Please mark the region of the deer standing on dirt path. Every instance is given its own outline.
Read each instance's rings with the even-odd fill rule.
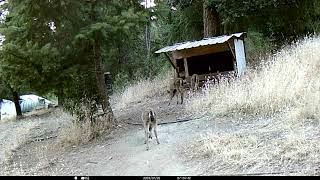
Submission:
[[[145,143],[147,146],[146,150],[149,150],[149,145],[148,143],[149,139],[152,139],[152,131],[153,129],[156,138],[157,144],[160,144],[157,135],[157,121],[156,116],[153,110],[152,109],[148,109],[147,111],[142,112],[142,120],[145,133]]]

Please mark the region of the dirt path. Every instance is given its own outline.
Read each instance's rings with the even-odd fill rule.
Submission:
[[[146,147],[144,143],[144,136],[142,128],[139,126],[129,126],[127,130],[123,133],[119,132],[113,139],[107,139],[103,141],[99,141],[99,145],[95,143],[88,146],[72,152],[63,156],[63,166],[73,167],[74,171],[82,175],[89,175],[100,176],[98,175],[126,176],[130,175],[137,176],[149,175],[160,176],[168,176],[197,175],[202,172],[200,168],[189,164],[185,164],[183,158],[180,153],[180,151],[190,139],[192,139],[200,133],[204,133],[207,131],[218,130],[219,128],[216,123],[203,119],[198,120],[159,126],[158,130],[160,145],[157,145],[155,140],[153,139],[150,144],[150,150],[146,152]],[[66,171],[61,174],[75,175]],[[63,168],[60,165],[58,169]]]
[[[76,153],[66,160],[67,161],[72,164],[72,159],[77,158],[81,159],[78,165],[83,164],[82,174],[99,175],[116,175],[114,176],[123,175],[185,175],[190,174],[187,167],[184,166],[177,156],[176,149],[176,144],[181,138],[181,134],[176,134],[170,137],[170,133],[175,125],[160,128],[159,131],[160,145],[157,145],[154,139],[150,144],[151,149],[147,152],[143,143],[144,138],[142,129],[132,129],[121,136],[105,143],[109,144],[86,149],[80,153]],[[78,166],[79,170],[82,166]]]
[[[37,140],[42,137],[46,137],[54,135],[60,127],[64,124],[71,123],[64,119],[70,117],[62,117],[61,110],[50,110],[48,111],[39,111],[34,115],[30,115],[18,120],[6,120],[0,122],[0,175],[22,175],[26,174],[25,172],[18,170],[14,167],[18,164],[23,164],[25,163],[20,161],[16,161],[15,157],[19,154],[20,149],[28,148],[32,151],[36,151],[34,144],[30,142]],[[27,161],[34,158],[31,155]],[[31,144],[31,146],[28,145]]]
[[[204,119],[197,120],[180,123],[161,125],[158,128],[159,139],[161,144],[157,145],[154,138],[150,143],[150,150],[146,152],[146,147],[144,143],[144,135],[142,126],[137,126],[129,125],[119,129],[114,133],[83,146],[74,148],[69,151],[54,151],[49,148],[55,140],[50,140],[37,142],[33,142],[23,145],[15,150],[12,160],[13,164],[10,169],[6,174],[33,175],[111,175],[115,176],[124,175],[176,175],[196,175],[202,172],[194,166],[184,163],[184,160],[180,154],[180,151],[190,139],[202,133],[219,128],[214,124],[220,124]],[[36,128],[28,132],[35,133]]]
[[[115,114],[117,118],[121,122],[122,126],[109,135],[104,136],[80,147],[74,147],[68,150],[54,149],[55,138],[42,141],[33,141],[35,138],[55,135],[60,127],[69,122],[70,118],[59,117],[59,113],[54,113],[38,118],[32,118],[27,121],[34,125],[28,127],[28,133],[25,134],[28,143],[19,145],[15,150],[10,160],[9,167],[6,166],[7,171],[0,173],[8,175],[18,174],[19,175],[88,175],[92,176],[105,175],[111,175],[115,176],[124,175],[136,175],[140,176],[147,175],[163,176],[170,175],[176,176],[189,175],[197,175],[202,173],[201,166],[186,163],[186,159],[181,154],[181,150],[192,140],[197,136],[208,131],[224,132],[231,128],[226,128],[229,124],[220,120],[210,120],[204,117],[200,119],[179,123],[165,124],[158,126],[158,133],[160,144],[158,146],[154,138],[150,143],[150,150],[146,151],[142,126],[136,125],[129,125],[124,122],[140,123],[140,116],[141,110],[145,107],[153,107],[156,111],[161,122],[173,122],[179,119],[187,118],[181,105],[173,105],[168,107],[165,98],[145,103],[133,104],[125,109],[115,110]],[[19,128],[26,129],[24,124],[20,124]]]
[[[37,123],[29,121],[24,121],[26,122],[2,122],[0,125],[0,168],[0,175],[4,173],[4,165],[10,158],[17,148],[25,142],[29,133],[31,129],[35,128]]]
[[[184,106],[178,105],[167,106],[166,98],[133,104],[123,109],[115,109],[114,113],[121,125],[110,134],[104,135],[84,145],[64,149],[56,145],[57,138],[54,138],[60,128],[65,128],[73,119],[59,110],[39,116],[31,117],[19,121],[0,123],[0,175],[60,175],[79,176],[83,175],[94,176],[152,176],[173,176],[222,175],[246,174],[255,173],[262,175],[272,174],[309,175],[319,174],[318,141],[319,137],[318,120],[307,120],[298,126],[290,126],[289,122],[279,120],[281,116],[268,118],[243,118],[227,117],[215,118],[211,117],[193,118],[184,111]],[[153,138],[150,144],[150,150],[146,152],[146,146],[144,142],[144,133],[141,125],[131,125],[126,122],[137,124],[141,122],[140,117],[141,111],[146,107],[152,107],[157,113],[160,122],[174,122],[179,119],[192,119],[185,122],[158,125],[159,146]],[[217,138],[221,137],[220,141],[214,145],[219,148],[213,159],[205,157],[202,152],[194,151],[202,156],[192,158],[192,151],[204,142],[202,138],[212,134]],[[255,159],[251,157],[251,167],[245,162],[229,164],[229,159],[221,156],[221,151],[229,152],[229,155],[239,151],[238,156],[231,157],[242,157],[242,153],[254,153]],[[289,157],[286,165],[287,169],[278,165],[285,157]],[[269,154],[270,158],[259,160],[262,154]],[[293,132],[302,135],[305,139],[298,136],[291,138]],[[239,160],[247,160],[248,158],[244,156]],[[251,136],[252,141],[245,141]],[[303,145],[296,147],[297,142]],[[48,140],[44,137],[53,137]],[[43,141],[34,141],[41,138]]]

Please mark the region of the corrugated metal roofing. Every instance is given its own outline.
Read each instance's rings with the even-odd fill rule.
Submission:
[[[177,43],[171,46],[168,46],[161,49],[155,52],[156,53],[170,52],[180,50],[193,48],[203,46],[218,44],[221,44],[227,42],[230,38],[237,37],[235,38],[239,38],[245,33],[241,32],[243,33],[237,33],[229,35],[225,35],[216,37],[206,38],[202,40],[190,42],[190,41],[185,42],[181,43]]]

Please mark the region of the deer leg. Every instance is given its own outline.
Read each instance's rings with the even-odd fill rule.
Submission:
[[[154,129],[154,133],[156,138],[157,144],[160,144],[158,138],[157,134],[156,127]]]
[[[168,106],[169,106],[172,100],[176,93],[176,91],[174,90],[170,92],[170,97],[171,95],[169,102]]]

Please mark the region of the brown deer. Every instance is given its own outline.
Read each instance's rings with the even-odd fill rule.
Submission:
[[[197,91],[199,86],[199,75],[197,74],[193,74],[191,77],[191,83],[190,81],[191,85],[191,90],[193,91]]]
[[[177,97],[177,105],[179,101],[178,93],[179,95],[180,93],[181,101],[181,105],[183,102],[184,90],[183,86],[184,80],[181,78],[174,78],[170,83],[170,98],[168,106],[169,106],[171,102],[173,97],[176,95]]]
[[[145,143],[147,146],[146,150],[149,150],[149,145],[148,143],[149,139],[152,139],[152,131],[153,129],[156,138],[157,144],[160,144],[157,135],[157,119],[155,114],[153,110],[151,109],[149,109],[143,112],[142,113],[142,120],[144,128],[145,134]]]

